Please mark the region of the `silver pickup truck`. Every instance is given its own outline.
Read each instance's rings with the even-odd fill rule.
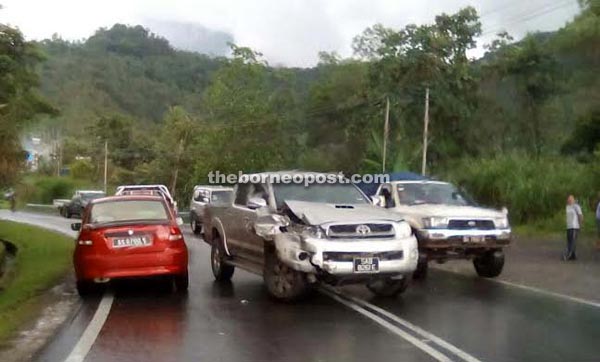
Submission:
[[[258,173],[262,182],[239,183],[235,188],[232,203],[226,206],[209,205],[204,212],[205,239],[211,246],[211,263],[213,274],[218,281],[230,280],[236,267],[262,275],[268,291],[274,297],[281,300],[292,300],[302,297],[311,289],[311,285],[320,282],[331,284],[354,283],[364,283],[375,295],[392,296],[404,291],[417,265],[418,256],[417,241],[408,224],[395,214],[373,206],[365,195],[353,184],[342,182],[306,185],[302,184],[271,182],[284,175],[294,175],[295,181],[310,174],[305,172]]]

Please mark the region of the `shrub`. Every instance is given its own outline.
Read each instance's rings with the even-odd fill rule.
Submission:
[[[75,182],[69,178],[63,177],[47,177],[45,176],[26,179],[21,183],[17,189],[17,196],[20,202],[25,203],[32,203],[51,204],[53,199],[62,198],[70,198],[76,187]]]
[[[563,209],[568,194],[574,194],[582,205],[588,205],[592,198],[600,188],[600,181],[597,177],[593,164],[578,163],[575,159],[563,157],[548,157],[536,158],[519,154],[507,154],[490,158],[468,159],[462,161],[447,174],[450,179],[462,186],[480,202],[487,205],[498,207],[506,206],[509,210],[512,221],[518,223],[531,222],[551,218]]]
[[[94,165],[90,161],[84,160],[77,160],[71,163],[70,168],[71,176],[76,179],[87,180],[93,180],[94,176]]]

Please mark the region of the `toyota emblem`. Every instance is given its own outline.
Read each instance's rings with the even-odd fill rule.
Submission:
[[[356,227],[356,233],[362,235],[369,234],[371,231],[370,227],[366,225],[363,224]]]
[[[131,235],[129,236],[133,235],[134,231],[130,229],[129,231],[128,229],[128,235]]]
[[[476,221],[472,220],[471,220],[467,222],[468,226],[473,227],[477,226],[476,225]]]

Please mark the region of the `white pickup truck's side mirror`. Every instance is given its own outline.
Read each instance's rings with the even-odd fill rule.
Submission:
[[[250,209],[254,210],[257,209],[267,206],[267,204],[266,200],[260,197],[251,197],[247,202],[246,206]]]
[[[371,197],[373,205],[381,207],[385,207],[385,200],[383,196],[379,195],[374,195]]]

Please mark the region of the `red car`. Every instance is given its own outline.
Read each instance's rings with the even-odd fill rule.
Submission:
[[[122,278],[164,276],[171,276],[177,291],[186,291],[188,287],[188,251],[180,228],[181,220],[177,218],[164,197],[136,195],[137,196],[116,196],[97,199],[90,202],[84,211],[81,223],[72,223],[71,228],[79,233],[73,259],[77,282],[77,289],[80,295],[87,295],[95,291],[97,283],[105,283],[114,278]]]

